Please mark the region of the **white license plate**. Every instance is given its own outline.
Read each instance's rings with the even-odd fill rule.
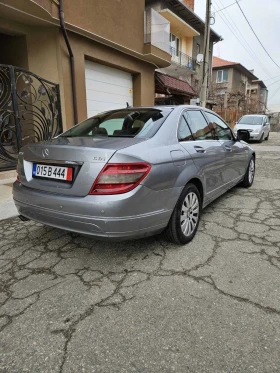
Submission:
[[[72,181],[73,177],[73,169],[71,168],[58,166],[54,166],[34,163],[33,165],[33,169],[32,176],[35,177],[39,177],[46,178],[55,179],[59,180]]]

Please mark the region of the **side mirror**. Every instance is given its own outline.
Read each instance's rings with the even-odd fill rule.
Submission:
[[[242,141],[240,140],[247,142],[248,142],[250,138],[250,135],[249,131],[245,130],[238,130],[237,133],[237,140]]]

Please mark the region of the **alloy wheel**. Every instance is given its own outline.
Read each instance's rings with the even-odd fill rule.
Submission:
[[[252,158],[249,165],[249,175],[248,173],[249,178],[249,182],[252,183],[254,178],[255,168],[255,163],[253,158]]]
[[[193,192],[189,192],[191,193],[188,193],[182,205],[181,214],[181,220],[180,218],[182,233],[186,236],[190,236],[194,231],[198,223],[199,217],[199,201],[197,195]]]

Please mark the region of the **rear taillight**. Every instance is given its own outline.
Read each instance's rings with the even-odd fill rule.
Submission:
[[[18,169],[18,165],[17,164],[16,171],[16,179],[19,183],[20,181],[21,183]]]
[[[103,169],[96,180],[91,189],[89,194],[94,195],[102,195],[121,194],[130,191],[136,187],[147,175],[151,169],[151,165],[147,163],[131,163],[111,164],[107,164]]]

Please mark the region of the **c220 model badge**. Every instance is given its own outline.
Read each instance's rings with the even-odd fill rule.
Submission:
[[[96,161],[102,162],[106,162],[106,157],[95,156],[94,158],[93,156],[93,160]]]

